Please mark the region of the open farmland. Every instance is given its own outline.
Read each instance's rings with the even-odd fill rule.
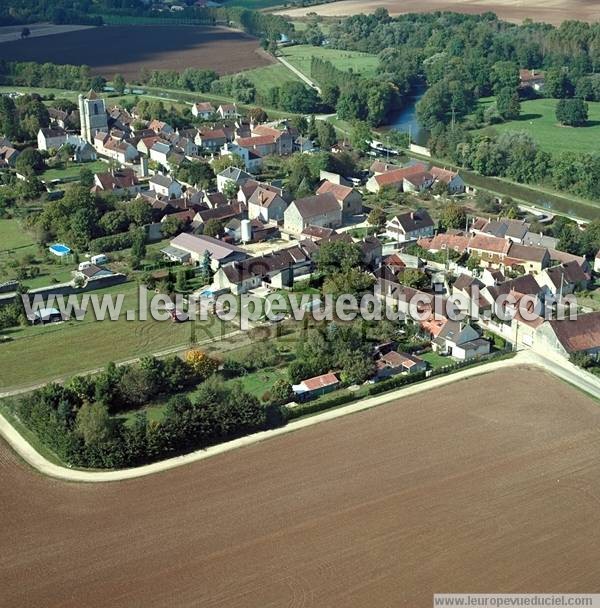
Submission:
[[[47,38],[34,38],[3,43],[1,47],[2,58],[9,60],[47,62],[62,64],[88,64],[94,73],[110,78],[119,72],[127,79],[136,79],[142,69],[182,70],[188,67],[202,69],[212,69],[221,74],[233,73],[274,63],[259,47],[258,40],[240,31],[222,27],[196,26],[107,26],[52,36],[50,45]]]
[[[287,606],[430,608],[432,592],[600,592],[597,566],[600,555],[600,460],[600,407],[576,390],[538,371],[522,368],[488,374],[367,411],[331,421],[158,475],[120,483],[84,485],[62,483],[37,475],[0,444],[0,494],[5,524],[0,531],[0,583],[4,604],[11,607],[182,606],[264,608]]]
[[[514,0],[373,0],[342,0],[321,5],[282,9],[280,13],[296,18],[305,16],[310,13],[331,17],[354,15],[360,13],[372,13],[378,8],[386,8],[392,16],[410,13],[445,11],[452,11],[471,14],[478,14],[491,11],[497,14],[501,19],[514,22],[520,22],[528,18],[537,21],[559,24],[566,20],[596,21],[598,17],[598,4],[596,0],[531,0],[527,2],[519,2]]]

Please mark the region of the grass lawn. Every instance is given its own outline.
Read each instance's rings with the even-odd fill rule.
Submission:
[[[265,392],[270,390],[276,381],[282,378],[286,380],[288,379],[287,368],[269,368],[253,372],[237,379],[242,382],[244,390],[260,399]]]
[[[34,245],[34,243],[30,236],[23,230],[19,222],[14,219],[0,219],[0,252],[24,248]]]
[[[249,79],[254,85],[258,94],[264,96],[268,93],[271,88],[280,86],[288,82],[297,81],[301,81],[298,77],[286,67],[279,63],[273,65],[240,72],[234,76],[240,75]],[[232,76],[224,76],[222,80],[234,78]]]
[[[292,20],[291,22],[294,26],[295,32],[302,32],[306,30],[310,27],[312,27],[312,23],[308,18],[303,20]],[[331,27],[332,23],[340,20],[325,20],[323,19],[317,23],[319,28],[325,35],[329,34]]]
[[[126,321],[126,310],[138,310],[136,283],[127,283],[103,290],[97,290],[96,294],[123,294],[124,298],[120,318],[115,321],[96,321],[90,311],[82,321],[72,320],[64,323],[8,329],[0,332],[13,340],[0,346],[0,389],[23,386],[63,376],[70,376],[92,369],[105,366],[109,361],[118,362],[175,347],[184,348],[190,343],[192,324],[167,321],[145,320]],[[196,340],[215,339],[215,349],[223,344],[218,341],[221,336],[234,330],[234,326],[211,317],[207,322],[196,322]]]
[[[69,282],[72,278],[72,271],[74,267],[71,265],[45,264],[40,264],[40,274],[36,277],[23,279],[21,282],[29,289],[35,289],[53,284],[57,284]]]
[[[454,362],[450,357],[442,356],[432,351],[418,356],[428,363],[432,367],[430,368],[436,369],[450,365]]]
[[[342,119],[337,118],[337,116],[329,116],[326,120],[332,124],[336,130],[336,131],[340,133],[342,137],[350,135],[352,131],[352,126],[350,122]],[[369,158],[369,163],[370,165],[373,159]]]
[[[77,101],[78,92],[54,88],[30,87],[4,85],[0,87],[0,93],[19,92],[25,94],[29,94],[35,92],[42,96],[54,95],[57,98],[68,99],[74,102]]]
[[[22,279],[22,283],[31,289],[57,283],[65,282],[71,280],[71,271],[75,268],[74,264],[49,263],[40,256],[38,247],[28,233],[23,230],[19,221],[14,219],[0,219],[0,282],[17,279],[18,266],[25,256],[33,255],[35,259],[33,263],[27,263],[27,266],[39,268],[39,275],[33,278]]]
[[[126,425],[132,425],[138,412],[145,412],[147,417],[148,422],[159,422],[163,419],[166,406],[166,403],[155,403],[135,410],[119,413],[116,417],[122,419]]]
[[[70,163],[66,168],[56,168],[48,169],[41,174],[41,179],[47,182],[57,179],[65,180],[69,181],[70,180],[79,179],[79,174],[82,168],[89,168],[93,173],[107,171],[109,167],[108,164],[100,160],[86,163]]]
[[[379,61],[376,55],[352,51],[332,49],[307,45],[299,45],[283,48],[281,54],[285,59],[307,76],[311,77],[311,58],[314,56],[329,61],[336,67],[341,70],[354,72],[366,76],[375,77]]]
[[[589,102],[589,116],[588,125],[583,127],[564,127],[558,123],[555,113],[558,100],[552,99],[536,99],[522,102],[520,119],[492,126],[499,132],[512,131],[524,131],[530,134],[539,144],[542,148],[551,153],[556,154],[563,152],[600,152],[600,102]],[[488,106],[494,101],[490,98],[480,100],[481,105]]]

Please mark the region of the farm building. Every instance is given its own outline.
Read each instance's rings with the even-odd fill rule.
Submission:
[[[299,384],[292,387],[294,394],[299,398],[303,400],[310,399],[332,391],[339,387],[340,382],[336,375],[332,373],[325,374],[304,380]]]

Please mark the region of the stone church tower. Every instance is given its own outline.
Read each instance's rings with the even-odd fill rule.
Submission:
[[[92,144],[95,134],[99,131],[108,131],[107,115],[104,100],[98,97],[94,91],[90,90],[86,97],[80,94],[78,98],[81,130],[81,137]]]

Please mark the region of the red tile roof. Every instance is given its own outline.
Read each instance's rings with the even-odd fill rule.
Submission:
[[[265,145],[271,145],[276,143],[275,137],[272,135],[258,135],[260,136],[243,137],[237,138],[236,141],[237,144],[242,147],[249,147]]]
[[[336,375],[332,373],[329,373],[307,379],[302,381],[302,383],[307,389],[311,391],[316,390],[334,385],[340,382],[339,381]]]
[[[214,112],[215,110],[214,106],[209,102],[199,102],[195,104],[195,106],[196,110],[201,113],[206,112]]]
[[[426,165],[421,164],[417,164],[412,166],[391,171],[375,176],[375,180],[378,184],[380,186],[390,185],[403,182],[404,178],[413,175],[427,171]]]
[[[449,249],[462,253],[466,251],[469,243],[470,237],[461,233],[441,233],[433,237],[419,239],[416,243],[423,248],[432,251],[439,251]]]
[[[568,353],[592,350],[600,347],[600,311],[587,314],[581,315],[575,320],[553,320],[549,322],[559,341]]]
[[[457,173],[443,168],[435,167],[430,168],[430,172],[437,180],[442,182],[448,184],[459,174]]]
[[[346,186],[333,183],[329,181],[324,181],[318,189],[316,194],[323,194],[328,192],[332,192],[336,199],[341,202],[345,200],[348,196],[352,194],[353,188]]]
[[[475,235],[469,240],[469,249],[473,249],[481,251],[503,254],[507,253],[511,243],[505,239],[491,236]]]

